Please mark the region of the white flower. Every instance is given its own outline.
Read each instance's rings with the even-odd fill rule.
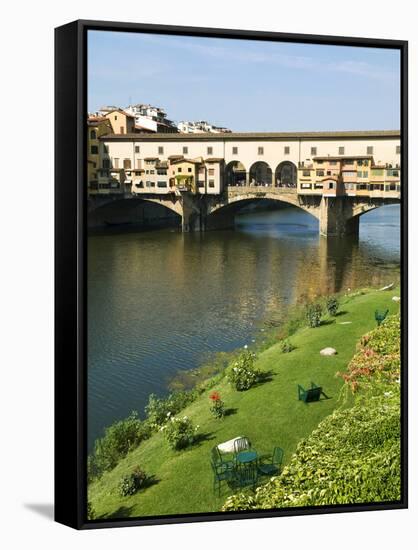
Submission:
[[[171,416],[171,412],[170,411],[167,413],[167,417],[170,417]]]
[[[244,344],[244,349],[247,349],[248,347],[247,343],[245,346]]]

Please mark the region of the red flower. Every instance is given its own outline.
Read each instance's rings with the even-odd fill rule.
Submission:
[[[215,402],[220,400],[220,395],[216,390],[209,395],[209,399],[210,399]]]

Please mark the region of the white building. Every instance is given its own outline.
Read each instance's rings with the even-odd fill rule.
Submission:
[[[203,133],[207,132],[214,133],[230,133],[231,131],[230,129],[223,127],[216,126],[205,121],[182,121],[177,124],[178,132],[185,133]]]
[[[176,132],[177,130],[173,122],[167,118],[166,113],[163,109],[147,104],[137,104],[133,105],[130,105],[123,110],[135,117],[135,123],[139,130],[143,129],[154,132]]]

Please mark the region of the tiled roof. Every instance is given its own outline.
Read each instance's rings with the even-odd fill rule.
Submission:
[[[326,139],[350,139],[373,138],[386,138],[384,137],[400,138],[400,130],[372,130],[368,131],[338,131],[334,132],[330,131],[320,132],[259,132],[239,133],[235,132],[227,133],[220,133],[216,134],[207,132],[203,133],[165,133],[143,134],[143,141],[238,141],[252,140],[265,141],[285,140],[290,141],[294,140],[307,139],[317,140]],[[138,140],[138,134],[130,134],[114,135],[107,139],[118,140]]]

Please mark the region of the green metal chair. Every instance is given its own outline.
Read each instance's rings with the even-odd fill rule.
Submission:
[[[319,401],[320,397],[323,392],[322,387],[318,386],[311,381],[311,388],[305,390],[302,386],[298,385],[298,399],[303,401],[305,403],[313,402],[315,401]]]
[[[211,465],[213,472],[214,476],[213,483],[213,490],[214,492],[218,491],[218,496],[220,496],[221,484],[224,481],[228,483],[233,483],[236,481],[236,477],[235,470],[227,467],[225,464],[219,463],[217,464],[211,461]]]
[[[276,475],[280,472],[283,460],[284,451],[279,447],[275,447],[271,456],[268,462],[264,462],[266,457],[261,457],[258,466],[258,470],[261,475],[265,475],[272,476]]]
[[[254,491],[258,482],[258,471],[257,462],[255,461],[250,463],[237,465],[235,472],[234,481],[236,485],[240,488],[251,486]]]
[[[227,469],[232,469],[234,468],[234,464],[233,460],[228,459],[224,456],[220,452],[217,446],[216,446],[211,449],[211,459],[214,464],[218,466],[222,465],[223,466]]]
[[[386,317],[389,312],[389,311],[387,308],[385,311],[381,310],[376,310],[375,313],[375,319],[377,323],[377,326],[380,326],[382,322],[386,319]]]

